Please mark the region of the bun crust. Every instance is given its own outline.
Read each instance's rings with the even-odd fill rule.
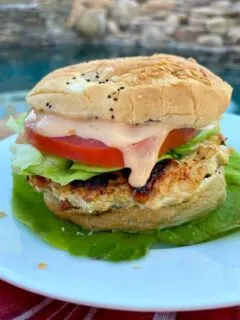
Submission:
[[[205,126],[218,119],[225,110],[230,102],[232,90],[231,86],[192,59],[187,59],[175,56],[159,54],[148,57],[135,57],[93,61],[79,64],[59,69],[49,74],[39,82],[27,96],[27,101],[35,110],[77,119],[95,119],[117,121],[131,124],[142,123],[150,120],[176,123],[178,125],[199,128]]]
[[[63,211],[59,200],[50,193],[44,193],[44,200],[48,208],[61,219],[69,220],[79,225],[84,229],[99,230],[116,230],[132,232],[139,232],[153,230],[159,228],[165,228],[171,226],[179,225],[188,221],[202,217],[216,208],[225,200],[226,194],[226,189],[223,168],[203,182],[191,198],[187,201],[172,206],[162,207],[156,210],[133,208],[128,209],[124,208],[114,209],[109,210],[104,213],[96,215],[91,214],[87,215],[82,212],[80,208],[72,208]]]

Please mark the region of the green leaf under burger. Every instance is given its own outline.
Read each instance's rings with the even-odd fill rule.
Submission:
[[[223,205],[212,212],[205,218],[199,221],[192,221],[180,226],[174,227],[159,231],[158,235],[160,241],[176,245],[189,245],[207,241],[221,236],[239,228],[240,226],[240,155],[235,152],[231,157],[229,163],[225,169],[225,173],[227,184],[227,198]]]
[[[227,233],[237,230],[240,226],[240,181],[239,177],[240,161],[240,154],[234,153],[226,169],[227,189],[227,199],[221,207],[215,210],[202,220],[188,223],[181,226],[166,229],[150,234],[131,234],[119,232],[104,232],[94,233],[82,230],[80,227],[71,223],[57,218],[48,210],[43,201],[42,195],[37,193],[26,181],[26,177],[14,174],[13,203],[13,211],[16,217],[48,243],[60,249],[65,250],[74,255],[114,261],[119,261],[137,259],[144,256],[150,248],[158,242],[163,243],[167,243],[175,246],[195,244],[214,239]]]

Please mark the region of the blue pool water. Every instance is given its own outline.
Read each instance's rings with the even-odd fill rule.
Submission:
[[[88,60],[121,56],[153,54],[157,50],[129,47],[108,46],[94,45],[82,45],[77,47],[44,48],[38,49],[21,48],[1,49],[0,52],[0,117],[6,115],[7,112],[11,112],[11,108],[17,108],[17,111],[24,111],[26,105],[24,101],[25,93],[38,81],[45,75],[56,68]],[[227,54],[218,55],[211,54],[211,57],[208,52],[190,51],[182,50],[172,49],[165,49],[161,52],[173,53],[185,56],[191,56],[215,72],[232,85],[234,89],[232,101],[228,111],[240,114],[240,64],[238,66],[232,66],[229,61]]]

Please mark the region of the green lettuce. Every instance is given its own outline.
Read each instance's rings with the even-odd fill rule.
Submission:
[[[25,114],[22,115],[18,118],[17,119],[12,116],[10,116],[7,122],[7,124],[11,129],[17,133],[22,133],[24,130],[24,126]]]
[[[240,155],[234,152],[228,165],[225,170],[227,183],[227,198],[223,205],[211,213],[205,218],[198,221],[187,223],[181,226],[158,230],[152,233],[138,234],[131,234],[120,232],[98,232],[94,233],[83,230],[78,226],[66,221],[58,219],[48,210],[43,201],[43,196],[35,191],[26,181],[26,177],[15,174],[13,175],[14,183],[12,201],[12,207],[16,218],[26,225],[37,234],[45,241],[52,245],[73,255],[113,261],[131,260],[140,258],[147,254],[148,250],[159,243],[166,243],[173,246],[190,245],[212,240],[239,229],[240,225]]]
[[[24,175],[24,172],[28,170],[31,166],[37,166],[41,165],[42,159],[43,158],[41,153],[36,149],[30,145],[28,144],[16,144],[12,146],[12,150],[11,150],[13,154],[12,161],[12,168],[14,172]]]
[[[157,163],[163,161],[163,160],[172,159],[174,158],[174,154],[168,153],[165,154],[159,157]]]
[[[74,162],[74,163],[71,168],[73,170],[79,171],[77,170],[79,170],[87,172],[102,173],[108,172],[115,171],[122,169],[123,168],[114,167],[110,168],[106,168],[98,166],[92,166],[83,164],[78,162]]]
[[[202,131],[199,133],[187,143],[176,148],[172,150],[172,153],[176,155],[183,156],[184,156],[194,151],[199,143],[203,142],[203,141],[208,139],[219,132],[219,128],[217,127],[215,127],[209,130],[203,131]]]
[[[70,183],[75,180],[80,180],[84,181],[90,178],[99,174],[99,173],[90,171],[76,170],[72,169],[73,162],[65,159],[53,156],[44,155],[32,146],[28,144],[15,144],[12,148],[13,155],[12,164],[13,171],[18,174],[23,176],[32,175],[38,175],[49,179],[64,186]]]
[[[149,249],[157,241],[157,237],[156,233],[148,234],[130,234],[119,232],[102,232],[94,233],[82,230],[80,227],[69,222],[61,220],[52,214],[44,204],[42,194],[36,192],[27,182],[25,177],[15,174],[13,175],[14,183],[12,201],[12,208],[16,218],[29,227],[34,232],[40,236],[43,240],[58,248],[66,251],[73,255],[79,256],[83,256],[111,261],[117,261],[138,259],[146,254]]]
[[[226,180],[228,184],[239,185],[240,187],[240,154],[239,154],[235,152],[230,159],[229,165],[225,168],[225,174]]]
[[[209,214],[206,218],[199,221],[190,222],[180,226],[174,227],[159,231],[158,234],[159,239],[164,242],[176,245],[189,245],[207,241],[219,237],[232,231],[240,228],[240,154],[235,152],[230,159],[229,163],[225,169],[225,173],[227,184],[227,198],[223,205]]]

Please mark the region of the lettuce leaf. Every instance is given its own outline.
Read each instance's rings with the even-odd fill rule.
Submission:
[[[41,165],[42,159],[43,158],[41,153],[36,149],[30,145],[28,144],[16,144],[12,146],[11,150],[13,154],[12,161],[12,168],[15,173],[22,174],[24,175],[24,172],[32,166],[37,166]]]
[[[172,159],[174,158],[174,155],[170,153],[167,153],[159,157],[157,163],[163,161],[163,160]]]
[[[83,164],[78,162],[74,162],[74,163],[71,168],[73,170],[77,171],[79,170],[87,172],[103,173],[107,172],[116,171],[122,169],[122,168],[113,167],[111,168],[106,168],[98,166],[91,166]]]
[[[240,158],[240,154],[234,153],[229,164],[226,168],[227,190],[227,198],[224,204],[219,208],[210,213],[207,218],[197,221],[184,224],[184,225],[154,232],[150,234],[131,234],[120,232],[100,232],[94,233],[82,230],[80,227],[71,223],[57,218],[48,210],[44,203],[42,194],[38,194],[26,181],[26,177],[15,174],[13,175],[14,182],[12,202],[13,211],[16,217],[49,244],[77,256],[83,256],[111,261],[120,261],[137,259],[146,255],[149,249],[159,243],[167,243],[174,246],[190,245],[211,240],[239,229],[240,225],[240,182],[239,178]]]
[[[240,154],[236,152],[234,152],[230,159],[228,166],[226,166],[225,170],[225,174],[226,180],[228,184],[232,184],[239,185],[240,187]]]
[[[25,177],[15,174],[13,175],[14,185],[12,199],[12,208],[16,218],[29,227],[34,232],[51,245],[77,256],[83,256],[111,261],[118,261],[138,259],[146,254],[150,247],[157,242],[157,237],[156,233],[148,234],[130,234],[119,232],[102,232],[94,233],[82,230],[80,227],[69,222],[61,220],[52,214],[44,204],[42,194],[37,193],[27,182]]]
[[[176,155],[184,156],[194,151],[195,151],[197,144],[198,144],[208,139],[219,132],[219,128],[217,127],[215,127],[209,130],[203,131],[202,131],[193,138],[188,142],[187,143],[172,150],[172,153]]]
[[[22,133],[24,130],[24,126],[25,114],[21,115],[19,118],[15,118],[12,116],[10,116],[7,122],[7,124],[14,132],[18,133]]]
[[[207,217],[199,221],[190,222],[180,226],[174,227],[159,231],[158,234],[159,240],[168,243],[176,245],[189,245],[204,242],[219,237],[240,228],[240,154],[235,152],[230,159],[229,165],[225,167],[225,172],[227,184],[227,198],[223,205],[209,214]]]
[[[53,156],[44,155],[32,146],[28,144],[15,144],[12,148],[13,155],[12,166],[14,172],[20,175],[26,176],[29,175],[38,175],[49,179],[64,186],[75,180],[82,180],[84,181],[90,178],[99,174],[100,173],[87,171],[77,170],[72,170],[72,166],[73,162],[65,159]]]

